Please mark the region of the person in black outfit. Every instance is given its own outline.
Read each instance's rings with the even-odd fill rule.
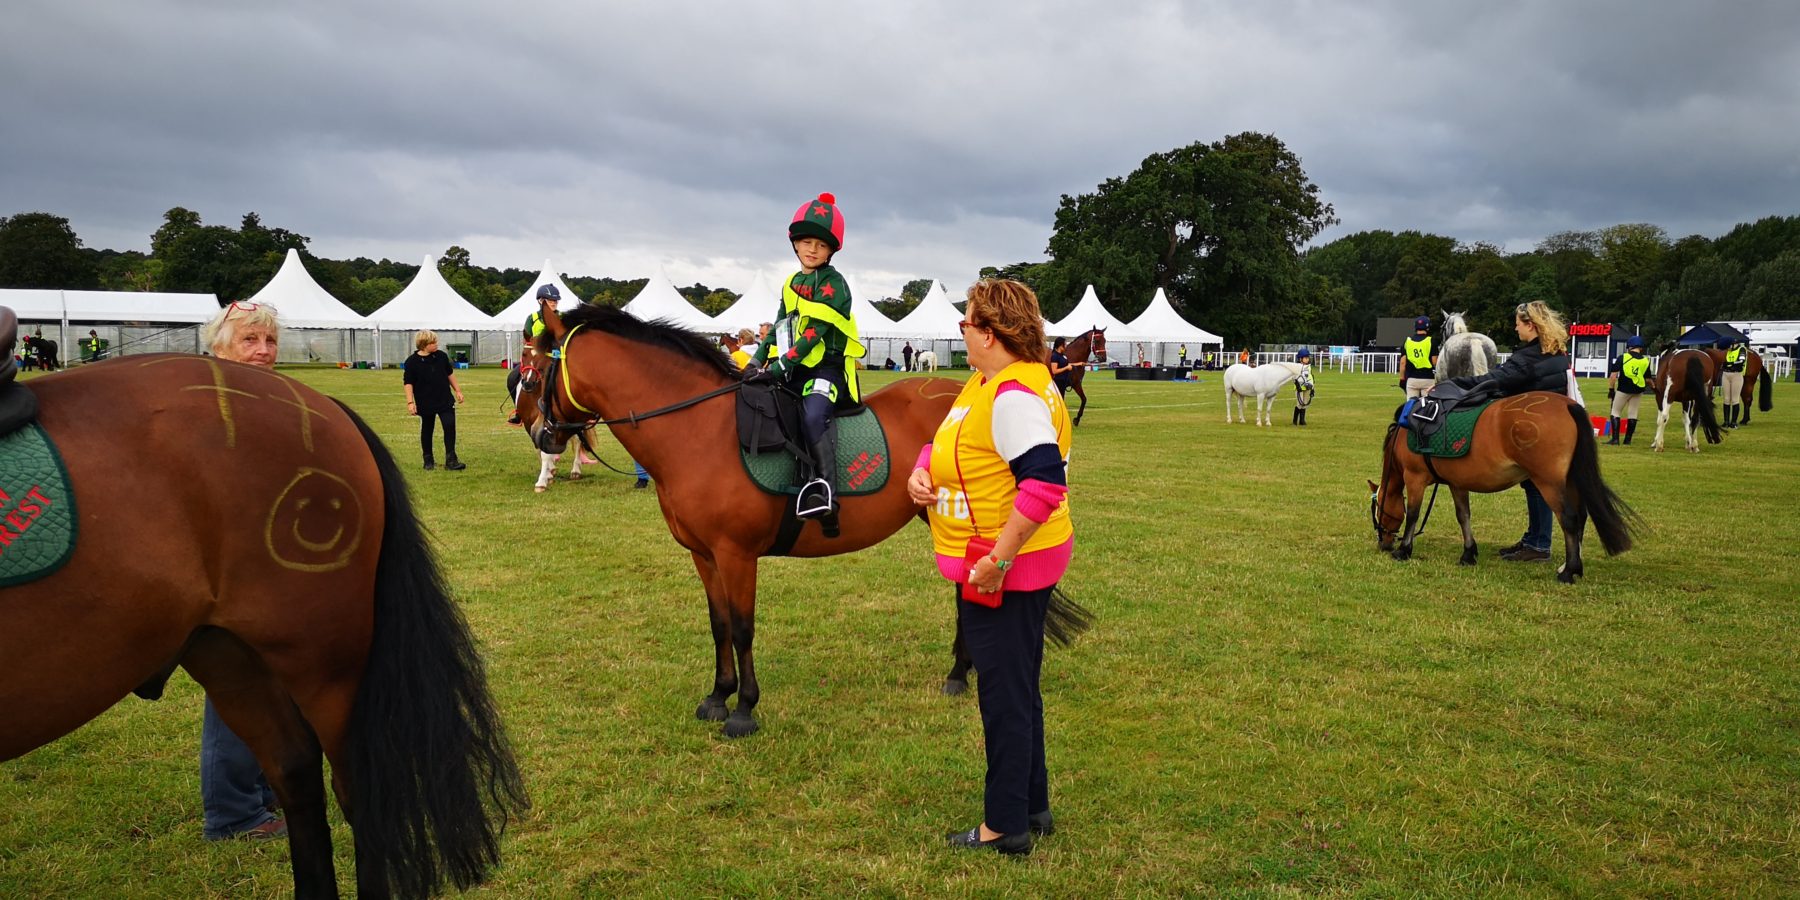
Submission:
[[[1066,339],[1058,336],[1053,343],[1048,367],[1052,375],[1053,381],[1061,394],[1065,395],[1071,386],[1073,366],[1065,355],[1066,345]]]
[[[913,371],[913,360],[915,352],[909,341],[904,344],[902,351],[904,370],[908,372]]]
[[[1491,381],[1501,397],[1532,391],[1548,391],[1567,394],[1570,364],[1567,327],[1562,316],[1539,300],[1517,306],[1515,313],[1515,328],[1523,344],[1512,352],[1506,361],[1484,375],[1459,377],[1453,381],[1457,386],[1467,389]],[[1521,483],[1527,498],[1528,526],[1519,543],[1502,550],[1499,555],[1502,560],[1532,562],[1549,560],[1553,515],[1541,494],[1529,479]]]
[[[436,334],[429,330],[420,330],[415,337],[417,352],[409,356],[403,364],[403,380],[409,414],[420,417],[423,466],[427,471],[435,468],[433,443],[434,425],[439,419],[443,424],[447,471],[460,471],[467,467],[457,456],[455,440],[455,407],[465,400],[455,377],[454,368],[447,354],[439,350]]]

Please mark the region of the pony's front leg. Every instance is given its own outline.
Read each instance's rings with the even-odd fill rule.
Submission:
[[[955,627],[952,650],[953,666],[946,678],[942,690],[945,695],[954,696],[961,694],[967,689],[967,676],[972,667],[972,660],[967,651],[963,636],[961,619],[958,614],[955,618]],[[952,584],[954,600],[960,601],[960,585]],[[954,602],[950,608],[955,611]]]
[[[1669,414],[1668,406],[1664,404],[1658,407],[1656,432],[1651,445],[1653,452],[1662,452],[1664,448],[1664,436]]]
[[[578,446],[574,455],[569,475],[567,476],[568,480],[579,480],[582,476],[582,459],[585,454],[584,450]]]
[[[1225,388],[1225,423],[1230,425],[1233,421],[1232,415],[1233,397],[1233,391],[1228,387]]]
[[[758,730],[759,726],[754,716],[754,709],[760,698],[760,692],[755,673],[753,648],[757,561],[755,557],[721,553],[714,556],[719,584],[728,603],[731,649],[735,650],[739,677],[738,704],[726,719],[723,734],[732,738],[747,736]]]
[[[538,493],[542,493],[546,491],[554,477],[554,470],[556,458],[553,454],[540,452],[540,473],[533,490]]]
[[[1469,494],[1468,490],[1452,488],[1452,494],[1456,516],[1463,536],[1464,551],[1459,561],[1460,565],[1470,566],[1475,565],[1478,557],[1477,544],[1471,527]]]
[[[715,646],[715,677],[713,689],[702,701],[696,711],[696,717],[703,721],[725,721],[729,715],[727,700],[737,689],[738,682],[731,638],[731,626],[728,602],[719,586],[719,575],[716,567],[710,559],[695,551],[692,556],[706,592],[712,633]]]
[[[1406,480],[1406,497],[1407,511],[1400,535],[1391,554],[1395,560],[1404,561],[1410,559],[1415,535],[1415,527],[1418,521],[1423,497],[1423,484],[1415,485],[1409,476]]]

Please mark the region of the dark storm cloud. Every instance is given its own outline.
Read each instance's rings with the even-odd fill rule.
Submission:
[[[1416,228],[1522,248],[1551,231],[1649,220],[1678,235],[1796,209],[1800,153],[1800,19],[1776,3],[1259,4],[1058,2],[1023,4],[592,4],[99,2],[25,0],[0,39],[0,214],[40,208],[68,216],[91,245],[143,247],[165,208],[182,204],[228,224],[247,211],[314,237],[320,253],[408,259],[460,242],[482,263],[533,267],[550,255],[566,269],[641,276],[661,262],[679,282],[702,277],[741,288],[749,272],[783,264],[782,225],[795,206],[822,188],[840,195],[851,227],[843,263],[885,293],[919,274],[965,282],[979,265],[1040,258],[1059,194],[1086,191],[1159,151],[1248,129],[1275,133],[1297,153],[1345,222],[1325,237],[1363,228]]]

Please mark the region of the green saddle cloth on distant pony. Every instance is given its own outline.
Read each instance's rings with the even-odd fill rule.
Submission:
[[[864,407],[861,411],[834,419],[838,432],[837,462],[838,470],[837,487],[839,496],[854,496],[877,492],[886,485],[891,467],[885,433],[877,417],[871,409]],[[739,448],[746,471],[759,488],[768,493],[782,495],[797,495],[800,487],[797,483],[798,463],[785,449],[754,453]]]
[[[74,549],[78,522],[73,494],[61,455],[39,424],[34,421],[0,438],[0,588],[27,582],[50,575],[67,562]]]
[[[1467,455],[1472,447],[1472,436],[1479,416],[1494,401],[1488,401],[1475,406],[1456,409],[1447,414],[1443,424],[1422,446],[1416,433],[1408,431],[1408,448],[1417,454],[1440,458],[1453,458]]]

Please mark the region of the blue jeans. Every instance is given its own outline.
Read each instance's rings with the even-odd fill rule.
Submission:
[[[204,710],[200,770],[200,778],[204,820],[204,836],[209,840],[221,840],[258,826],[276,817],[268,808],[276,799],[249,747],[222,721],[208,697]]]
[[[1527,546],[1542,551],[1548,552],[1551,544],[1551,532],[1554,521],[1554,517],[1546,501],[1530,479],[1521,483],[1526,495],[1528,519],[1528,528],[1520,540]]]

